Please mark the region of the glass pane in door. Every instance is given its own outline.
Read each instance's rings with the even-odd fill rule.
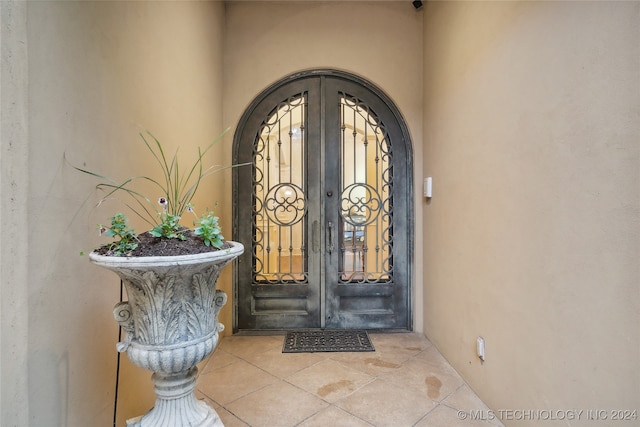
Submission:
[[[305,164],[306,94],[299,94],[278,105],[272,114],[263,121],[254,149],[253,217],[254,221],[254,238],[253,283],[260,284],[289,283],[307,283],[308,279],[305,254],[307,245],[305,233],[307,205],[306,201]]]
[[[341,191],[340,209],[341,233],[340,283],[389,283],[392,279],[392,203],[391,199],[392,185],[391,152],[386,131],[383,124],[364,102],[345,93],[340,93],[340,109]]]

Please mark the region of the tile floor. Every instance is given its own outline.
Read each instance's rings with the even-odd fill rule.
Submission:
[[[257,427],[327,426],[336,427],[393,427],[441,427],[488,427],[503,426],[499,421],[461,420],[457,411],[487,413],[488,409],[427,339],[415,333],[379,334],[369,333],[376,351],[359,353],[282,353],[283,336],[232,336],[223,338],[211,358],[201,368],[201,373],[197,383],[197,396],[207,401],[219,414],[226,427],[246,426]]]

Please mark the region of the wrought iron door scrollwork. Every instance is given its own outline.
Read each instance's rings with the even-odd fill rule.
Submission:
[[[308,205],[304,181],[305,171],[306,116],[307,98],[306,93],[299,93],[279,103],[263,120],[253,146],[253,160],[254,168],[252,217],[253,221],[253,283],[259,284],[296,283],[307,283],[306,261],[306,217]]]
[[[380,214],[383,205],[381,197],[375,187],[365,183],[353,183],[343,190],[341,200],[341,215],[345,222],[355,227],[368,225],[374,222]]]
[[[306,212],[306,200],[302,189],[294,183],[280,183],[270,189],[265,198],[265,208],[267,215],[272,222],[279,225],[290,226],[295,224],[302,220]]]
[[[340,92],[341,164],[341,186],[340,213],[343,233],[342,237],[340,279],[340,283],[388,283],[392,281],[393,207],[392,199],[393,187],[392,150],[388,135],[383,123],[367,103],[345,92]]]

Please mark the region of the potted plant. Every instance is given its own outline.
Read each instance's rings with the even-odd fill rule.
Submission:
[[[194,396],[197,369],[196,365],[212,353],[218,343],[218,333],[225,328],[218,321],[218,313],[227,301],[226,293],[215,288],[221,269],[242,253],[244,249],[240,243],[224,240],[216,216],[210,211],[205,211],[189,228],[180,223],[184,214],[196,214],[191,202],[203,178],[223,168],[216,166],[204,168],[203,157],[222,136],[215,140],[203,150],[199,149],[195,160],[189,168],[181,170],[176,153],[170,158],[166,157],[162,144],[149,132],[140,132],[141,138],[162,172],[161,180],[146,176],[137,176],[118,182],[91,171],[76,167],[81,172],[102,179],[97,188],[106,191],[105,199],[122,193],[130,200],[124,203],[138,216],[149,224],[150,230],[139,235],[129,226],[125,214],[117,213],[112,216],[109,226],[99,226],[101,233],[115,240],[96,249],[88,255],[92,263],[115,272],[122,280],[126,289],[128,300],[116,304],[113,314],[125,332],[125,339],[117,344],[118,352],[126,352],[133,363],[151,371],[156,393],[156,404],[146,415],[127,420],[127,426],[223,426],[222,422],[214,409]],[[161,193],[156,202],[136,189],[135,184],[140,181],[151,183]]]

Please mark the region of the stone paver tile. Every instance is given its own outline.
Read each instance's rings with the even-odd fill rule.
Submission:
[[[381,377],[383,379],[400,387],[408,387],[418,392],[423,396],[435,401],[441,401],[447,397],[461,386],[464,382],[460,376],[452,369],[437,365],[432,364],[420,359],[414,358],[405,363],[402,367],[388,374]]]
[[[377,379],[336,403],[337,406],[377,427],[412,426],[426,414],[434,408],[435,404],[432,400],[422,396],[411,389],[397,386],[380,379]]]
[[[270,374],[242,360],[239,360],[235,362],[218,369],[209,370],[198,377],[197,389],[204,395],[222,405],[224,405],[250,393],[260,389],[279,380]]]
[[[227,410],[252,427],[293,427],[330,405],[327,402],[284,381],[279,381],[241,398],[226,406]]]
[[[325,427],[329,426],[334,427],[371,427],[372,425],[334,406],[332,406],[321,411],[315,415],[301,423],[298,427]]]
[[[498,414],[491,412],[484,402],[473,392],[467,384],[464,384],[442,402],[445,405],[455,409],[464,411],[469,415],[478,416],[487,420],[491,425],[503,427],[503,423],[499,420]]]
[[[224,337],[218,344],[218,349],[242,358],[244,358],[250,355],[265,351],[271,348],[281,347],[284,338],[281,336],[257,336],[236,335]]]
[[[326,359],[327,355],[320,353],[282,353],[281,347],[276,348],[269,348],[264,351],[246,356],[245,360],[280,378],[285,378]]]
[[[348,395],[374,379],[371,376],[357,370],[345,366],[334,360],[324,360],[289,377],[285,380],[329,402],[334,402]]]

